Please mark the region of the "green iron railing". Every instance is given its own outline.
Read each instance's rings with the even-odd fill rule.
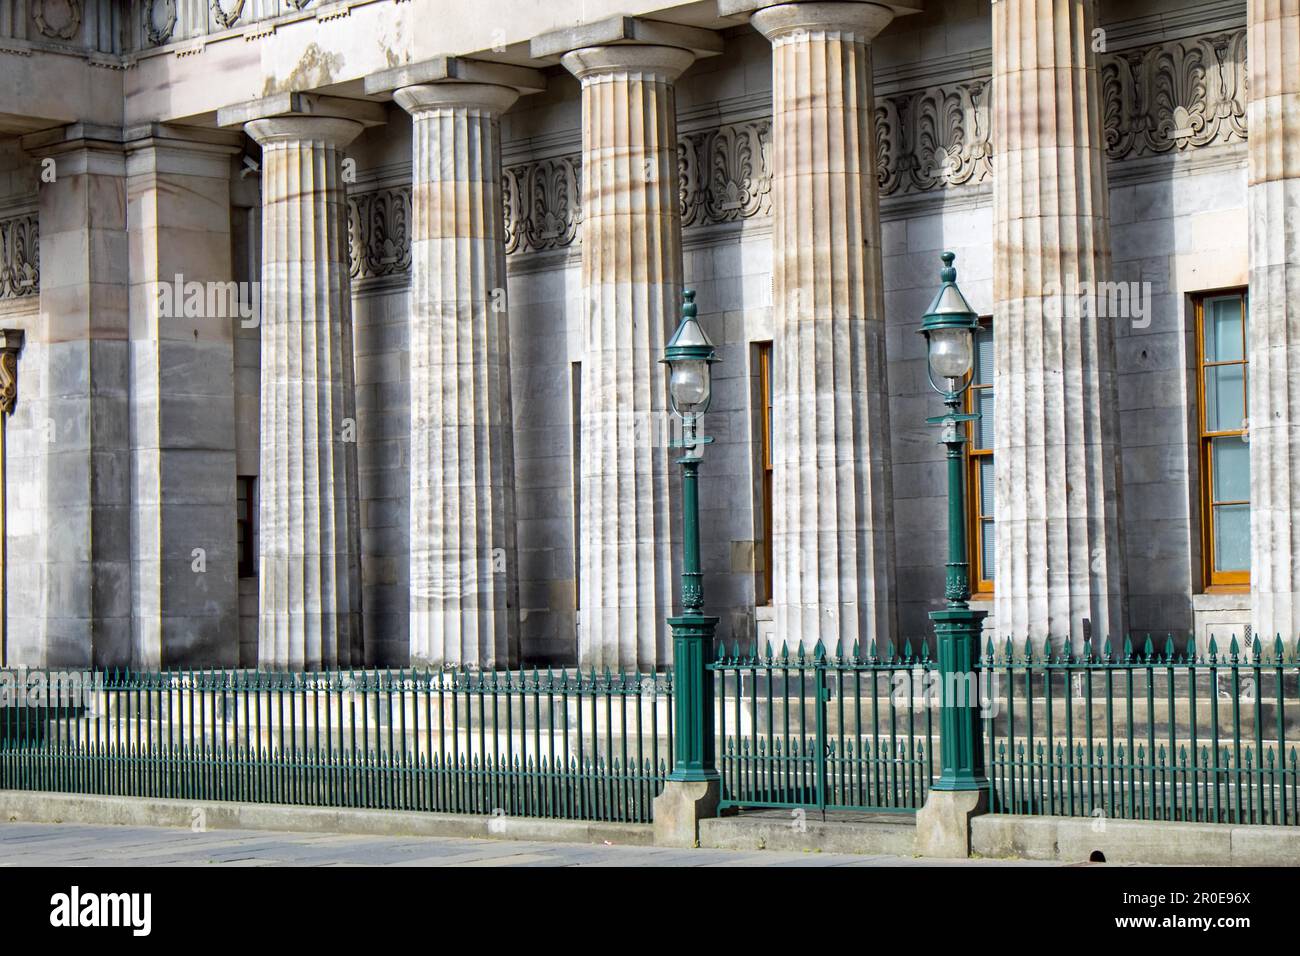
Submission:
[[[934,668],[927,643],[917,655],[909,641],[900,656],[893,651],[878,657],[874,644],[864,657],[856,646],[846,655],[840,647],[831,657],[820,641],[809,653],[801,643],[793,653],[785,645],[776,655],[769,644],[764,654],[718,651],[714,662],[718,765],[722,780],[721,806],[732,806],[881,811],[914,811],[923,805],[936,769],[939,724],[937,709],[926,705],[924,691]]]
[[[389,670],[358,672],[287,673],[212,671],[95,674],[89,687],[72,696],[54,695],[47,702],[0,705],[0,788],[148,797],[432,811],[649,823],[652,803],[671,769],[673,721],[671,675],[640,674]]]
[[[1234,637],[1225,656],[1212,638],[1203,653],[1190,638],[1180,653],[1170,637],[1159,651],[1148,637],[1140,652],[1127,640],[1117,652],[1107,641],[1099,652],[1091,642],[1076,654],[1069,643],[1054,649],[1047,643],[1037,651],[1026,641],[1018,654],[1009,640],[998,653],[990,641],[982,666],[991,679],[992,701],[985,701],[984,721],[991,807],[995,812],[1103,817],[1144,820],[1298,825],[1300,801],[1297,749],[1300,739],[1300,644],[1287,649],[1279,638],[1266,653],[1258,640],[1245,655]]]
[[[0,788],[151,797],[650,822],[652,802],[673,766],[672,675],[401,670],[310,673],[203,671],[94,674],[87,687],[16,701],[0,671]],[[1143,648],[1102,646],[988,645],[977,683],[993,812],[1300,826],[1300,644],[1252,644],[1243,655],[1234,639],[1225,655],[1212,640],[1203,652],[1190,640],[1178,651],[1171,639],[1158,651],[1148,638]],[[828,654],[822,645],[753,653],[721,648],[710,665],[722,806],[907,811],[921,807],[938,769],[940,725],[930,647]]]

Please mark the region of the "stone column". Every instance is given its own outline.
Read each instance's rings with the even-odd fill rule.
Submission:
[[[1250,255],[1249,316],[1249,437],[1251,480],[1251,582],[1254,629],[1268,648],[1275,635],[1290,643],[1300,632],[1300,535],[1295,526],[1300,490],[1300,339],[1294,331],[1300,326],[1300,0],[1253,0],[1248,6],[1248,202]]]
[[[878,641],[882,648],[894,637],[895,623],[890,444],[879,211],[875,161],[871,41],[893,18],[890,8],[868,3],[787,3],[758,10],[751,22],[773,45],[773,157],[774,495],[773,510],[774,600],[777,637],[790,642],[823,640],[828,648]]]
[[[342,149],[360,133],[363,125],[350,119],[296,115],[252,120],[245,129],[262,146],[261,403],[261,452],[259,508],[259,667],[302,669],[363,665],[356,421],[346,200],[341,173]]]
[[[16,562],[10,575],[10,666],[117,667],[132,666],[132,590],[129,439],[128,274],[126,162],[121,129],[79,124],[23,138],[24,149],[49,161],[53,177],[40,185],[40,320],[26,341],[36,365],[43,366],[38,378],[43,407],[31,409],[40,438],[30,460],[41,473],[38,516],[22,520],[39,524],[43,569]],[[15,501],[9,517],[17,519],[19,509],[31,511]],[[30,597],[21,603],[12,596],[21,593]]]
[[[234,332],[239,319],[240,294],[232,279],[230,181],[231,157],[239,151],[243,136],[228,131],[190,130],[154,124],[134,131],[127,143],[127,218],[131,265],[130,299],[131,451],[134,663],[142,668],[238,665],[235,481]]]
[[[582,273],[585,343],[581,407],[580,618],[579,664],[584,667],[653,670],[670,660],[667,620],[673,604],[680,539],[679,504],[673,490],[671,455],[666,439],[669,409],[665,368],[658,363],[677,317],[682,270],[674,81],[695,59],[690,50],[660,45],[610,45],[576,49],[561,61],[581,81],[583,121],[583,190]]]
[[[1091,0],[1001,0],[993,5],[993,134],[997,153],[994,178],[994,322],[997,405],[995,422],[996,516],[995,621],[999,635],[1080,640],[1086,631],[1119,639],[1125,625],[1114,322],[1116,317],[1097,318],[1096,283],[1109,280],[1111,262],[1104,134],[1095,55],[1090,50],[1095,8]]]
[[[519,96],[514,88],[487,84],[450,82],[408,86],[396,91],[395,100],[413,116],[410,346],[410,643],[412,663],[492,668],[518,663],[518,637],[514,469],[499,117]]]

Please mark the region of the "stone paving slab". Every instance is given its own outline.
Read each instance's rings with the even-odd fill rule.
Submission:
[[[670,866],[807,867],[936,865],[936,862],[894,856],[740,850],[682,849],[431,837],[420,838],[229,830],[206,832],[163,828],[96,825],[0,823],[0,866],[396,866],[407,867]],[[1002,865],[1006,861],[966,861],[963,865]]]

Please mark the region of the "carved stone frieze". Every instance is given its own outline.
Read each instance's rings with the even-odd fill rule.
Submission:
[[[1101,73],[1107,155],[1113,161],[1245,140],[1246,30],[1239,29],[1102,54]],[[984,183],[993,174],[994,135],[990,128],[991,81],[986,76],[890,94],[877,98],[875,141],[880,196],[909,195]],[[771,215],[771,120],[762,117],[680,134],[678,147],[679,201],[683,228],[694,228]],[[581,164],[578,152],[508,166],[503,170],[504,222],[508,255],[563,249],[581,241]],[[350,196],[354,279],[400,274],[409,268],[409,188],[393,187]]]
[[[678,145],[680,183],[679,192],[683,227],[734,221],[771,213],[771,173],[770,168],[771,122],[765,119],[724,125],[713,129],[681,134]]]
[[[990,86],[988,77],[943,86],[933,86],[880,98],[876,107],[877,173],[881,196],[887,196],[983,182],[992,172],[989,114]]]
[[[40,289],[38,215],[35,211],[0,219],[0,300],[38,294]]]
[[[1107,154],[1113,160],[1153,155],[1216,144],[1246,140],[1246,33],[1243,29],[1177,40],[1116,52],[1102,57],[1101,74]]]
[[[581,217],[581,156],[577,153],[508,166],[503,171],[503,185],[506,249],[507,253],[544,251],[566,247],[575,242]]]
[[[411,195],[408,184],[348,194],[348,212],[351,277],[355,279],[370,279],[409,272],[411,259],[410,246]]]

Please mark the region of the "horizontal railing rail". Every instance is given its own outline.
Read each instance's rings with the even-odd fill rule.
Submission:
[[[1203,653],[1193,638],[1178,652],[1171,637],[1158,650],[1149,637],[1138,651],[1128,639],[1120,648],[1088,642],[1077,653],[1071,646],[988,644],[983,663],[994,696],[983,714],[991,807],[995,812],[1170,821],[1298,825],[1300,800],[1297,748],[1300,744],[1300,647],[1276,639],[1268,649],[1258,640],[1244,654],[1234,636],[1225,655],[1213,638]]]
[[[115,672],[64,676],[61,684],[30,671],[0,682],[0,787],[129,796],[454,812],[649,823],[652,803],[672,767],[672,675],[559,672],[473,672],[462,670],[385,670],[309,673],[218,671]]]
[[[874,645],[863,655],[856,645],[846,654],[841,646],[830,656],[820,641],[811,649],[784,646],[775,654],[770,644],[763,653],[719,650],[714,661],[718,766],[722,780],[721,806],[733,806],[880,811],[915,811],[923,804],[936,768],[939,723],[937,709],[928,705],[923,693],[934,668],[927,644],[916,654],[909,642],[899,654],[892,647],[881,656]]]

